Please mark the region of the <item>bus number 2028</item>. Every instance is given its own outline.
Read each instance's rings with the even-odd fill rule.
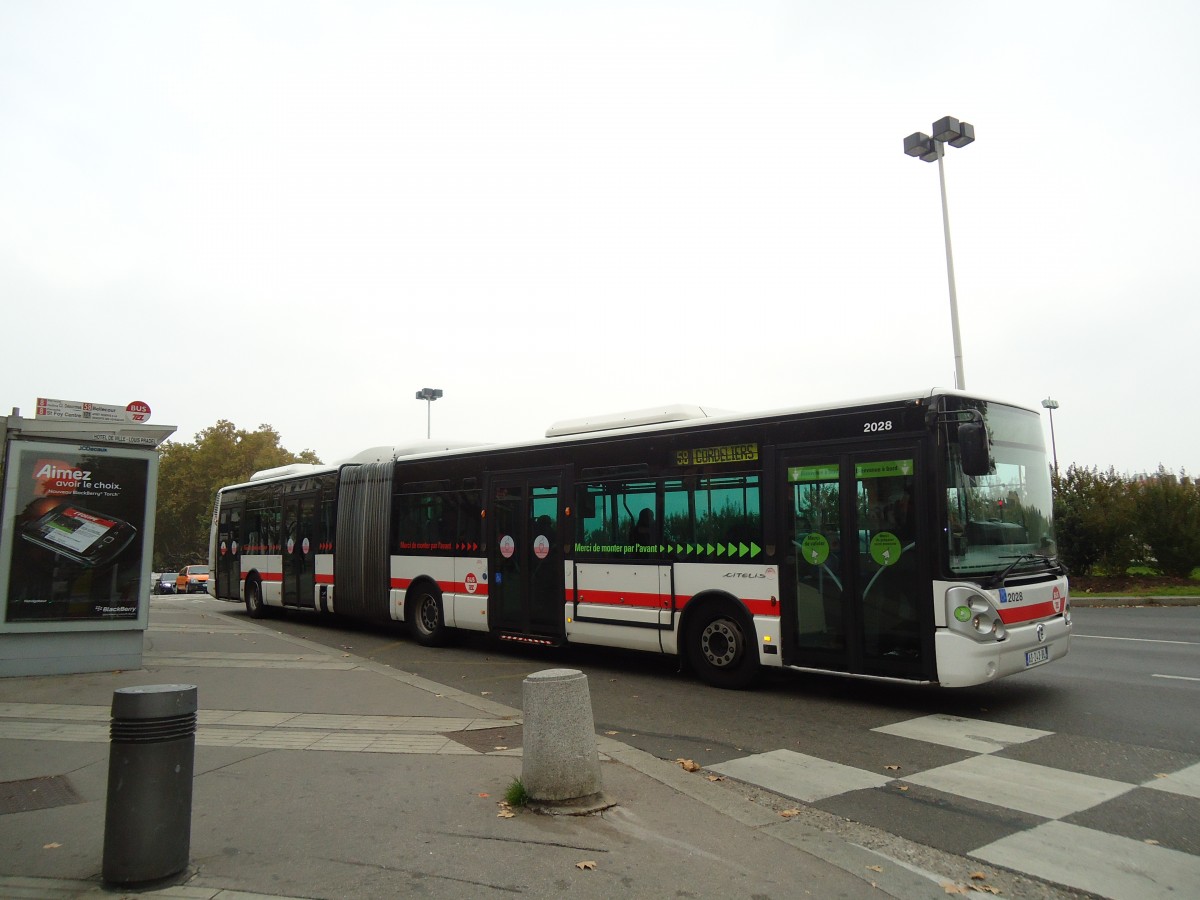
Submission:
[[[864,423],[864,433],[886,432],[892,430],[893,424],[889,419],[888,421],[882,421],[868,422]]]

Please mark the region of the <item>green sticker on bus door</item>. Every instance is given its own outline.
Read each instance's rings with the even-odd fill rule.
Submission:
[[[870,544],[870,552],[873,560],[881,566],[887,566],[894,565],[900,558],[902,547],[900,540],[893,533],[884,531],[876,534],[872,537]]]
[[[803,540],[800,545],[802,555],[805,562],[811,565],[816,566],[823,564],[829,558],[830,546],[825,536],[817,532],[810,532]]]

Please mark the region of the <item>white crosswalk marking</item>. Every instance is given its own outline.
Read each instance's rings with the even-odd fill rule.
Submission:
[[[992,753],[1014,744],[1026,743],[1053,733],[1045,731],[945,715],[930,715],[875,728],[875,732],[889,734],[979,753]]]
[[[714,771],[764,787],[776,793],[810,802],[850,791],[884,786],[891,778],[787,750],[777,750],[708,767]]]
[[[1179,794],[1200,799],[1200,763],[1173,773],[1165,773],[1164,777],[1154,779],[1143,784],[1143,787]]]
[[[1117,797],[1133,789],[1134,785],[989,755],[983,755],[904,777],[905,781],[948,793],[1049,818],[1060,818]]]
[[[977,754],[957,762],[894,779],[783,749],[709,766],[712,770],[796,800],[814,803],[854,791],[876,789],[898,780],[956,796],[1052,820],[1012,834],[970,852],[972,857],[1116,900],[1193,896],[1200,885],[1200,856],[1064,822],[1057,821],[1144,787],[1200,800],[1200,764],[1164,774],[1140,785],[1081,774],[997,755],[1002,749],[1054,736],[1049,732],[945,715],[929,715],[876,728],[876,732],[944,746]]]
[[[1079,888],[1115,900],[1148,900],[1194,896],[1200,882],[1200,857],[1061,822],[1053,821],[1033,829],[1017,833],[973,851],[970,855],[993,864],[1013,868],[1049,880]]]

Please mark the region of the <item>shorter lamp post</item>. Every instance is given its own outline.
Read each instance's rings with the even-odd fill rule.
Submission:
[[[416,392],[415,399],[427,401],[427,440],[431,435],[431,406],[433,401],[442,397],[444,392],[440,389],[435,389],[426,387]]]
[[[1053,462],[1055,475],[1057,478],[1059,472],[1057,460],[1055,432],[1054,434],[1053,411],[1059,407],[1059,403],[1049,397],[1041,401],[1041,405],[1048,410],[1051,430]]]

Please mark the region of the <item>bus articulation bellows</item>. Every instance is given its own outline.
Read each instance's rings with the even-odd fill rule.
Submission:
[[[1049,467],[1037,411],[957,391],[935,390],[832,406],[743,415],[713,414],[697,407],[674,407],[561,423],[536,442],[505,445],[379,447],[335,466],[283,466],[217,492],[210,542],[211,589],[220,598],[244,602],[251,617],[277,607],[404,624],[417,642],[436,646],[456,630],[485,632],[498,639],[537,645],[594,644],[676,655],[703,680],[719,687],[746,688],[765,667],[955,686],[985,683],[1062,657],[1068,652],[1071,620],[1066,571],[1056,557]]]

